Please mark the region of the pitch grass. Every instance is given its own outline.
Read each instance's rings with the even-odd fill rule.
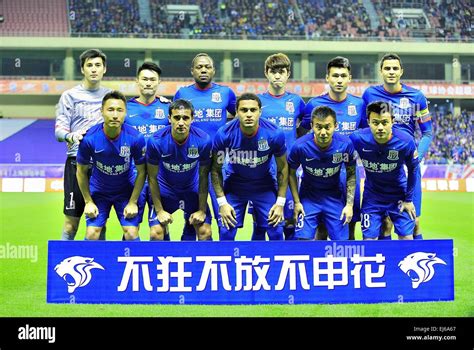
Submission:
[[[467,193],[425,193],[422,225],[425,238],[437,239],[444,238],[454,238],[455,254],[455,302],[445,302],[365,304],[321,305],[251,305],[224,306],[170,305],[114,305],[46,304],[47,239],[60,239],[62,223],[62,193],[0,193],[0,244],[33,245],[38,246],[38,262],[22,259],[0,259],[0,316],[36,317],[121,316],[147,316],[151,317],[174,316],[201,316],[224,317],[230,316],[249,317],[260,316],[283,317],[377,317],[381,316],[428,317],[474,316],[474,287],[472,267],[474,263],[473,212],[474,195]],[[111,214],[107,235],[110,240],[119,240],[122,232],[114,214]],[[179,240],[182,224],[182,215],[177,212],[174,216],[175,222],[172,228],[172,240]],[[245,228],[237,234],[240,240],[248,240],[251,234],[250,221],[247,217]],[[147,239],[147,228],[144,224],[142,239]],[[84,222],[80,228],[79,239],[83,239]]]

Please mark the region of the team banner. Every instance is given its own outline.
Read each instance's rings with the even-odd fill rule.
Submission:
[[[211,304],[245,304],[356,303],[443,301],[454,300],[453,240],[433,240],[395,241],[343,241],[219,242],[150,242],[50,241],[48,253],[47,302],[52,303],[116,303]]]

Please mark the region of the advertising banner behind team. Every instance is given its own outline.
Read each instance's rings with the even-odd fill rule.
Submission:
[[[49,241],[47,301],[51,303],[149,303],[182,304],[344,303],[410,302],[423,301],[445,301],[454,300],[453,240],[423,240],[419,241],[362,241],[342,242],[338,241],[246,242],[102,242],[80,241]]]

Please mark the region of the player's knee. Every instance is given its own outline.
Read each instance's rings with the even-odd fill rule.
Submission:
[[[197,231],[198,236],[198,240],[202,241],[203,240],[207,240],[211,239],[212,235],[211,226],[207,224],[204,224],[200,226]]]
[[[123,227],[123,233],[126,241],[127,240],[133,240],[137,238],[138,238],[138,227],[132,226],[126,226],[128,227]]]
[[[164,240],[164,237],[165,231],[162,225],[155,225],[150,227],[150,239],[151,241],[158,240]]]
[[[77,232],[79,224],[79,218],[75,218],[66,216],[65,218],[64,225],[64,231],[69,234],[74,234]]]
[[[95,227],[89,226],[91,227],[87,227],[86,234],[86,239],[89,240],[98,240],[101,231],[101,227]]]

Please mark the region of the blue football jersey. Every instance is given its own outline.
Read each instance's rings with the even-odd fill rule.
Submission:
[[[408,134],[399,130],[393,130],[392,137],[386,144],[378,144],[375,140],[369,128],[354,132],[350,137],[365,169],[366,177],[364,188],[364,196],[372,197],[378,200],[387,202],[400,200],[407,201],[413,201],[413,195],[417,172],[419,165],[418,155],[414,141]],[[406,164],[411,182],[408,183],[404,168]]]
[[[169,192],[179,192],[198,191],[199,183],[199,166],[210,164],[212,155],[211,151],[212,145],[210,138],[206,133],[198,128],[191,126],[189,136],[182,144],[178,144],[172,137],[171,126],[167,126],[153,135],[148,140],[146,155],[148,163],[159,166],[158,179],[160,187],[164,186]]]
[[[201,89],[195,84],[180,88],[174,96],[174,100],[183,99],[190,101],[194,108],[194,125],[203,130],[213,139],[218,129],[226,124],[227,112],[235,116],[236,98],[235,93],[228,87],[213,83],[206,89]]]
[[[146,139],[159,130],[169,124],[168,116],[170,103],[161,102],[160,98],[156,98],[151,104],[146,105],[138,101],[136,96],[127,101],[127,114],[125,119],[125,123],[132,126],[145,136]]]
[[[336,101],[330,98],[329,92],[313,98],[308,101],[304,110],[304,114],[302,123],[302,127],[306,129],[311,129],[311,116],[312,112],[315,107],[324,106],[330,107],[332,109],[336,112],[336,117],[337,121],[336,132],[345,135],[349,135],[359,128],[363,128],[367,126],[366,115],[364,101],[359,97],[349,94],[347,96],[343,101]]]
[[[379,101],[385,101],[390,103],[394,120],[394,128],[403,130],[409,133],[414,138],[417,122],[421,124],[430,120],[431,119],[426,98],[421,91],[406,85],[402,83],[402,91],[393,94],[385,90],[383,85],[371,86],[365,90],[362,97],[366,106],[372,102]]]
[[[301,122],[305,105],[304,100],[298,95],[288,92],[278,96],[273,95],[268,91],[262,94],[258,94],[262,104],[262,111],[261,118],[264,118],[274,123],[284,132],[287,148],[290,149],[294,143],[297,137],[296,133],[297,121]]]
[[[271,171],[272,165],[272,158],[284,155],[286,151],[285,138],[283,132],[274,124],[264,119],[259,119],[259,126],[255,135],[249,137],[243,134],[240,128],[240,120],[235,119],[219,129],[215,137],[213,144],[213,151],[219,157],[223,157],[226,153],[227,159],[224,169],[226,174],[225,187],[235,192],[242,191],[251,191],[260,192],[275,189],[277,184],[274,172]]]
[[[144,136],[132,127],[124,124],[120,133],[114,140],[108,138],[103,129],[104,124],[102,123],[91,128],[80,143],[77,158],[78,163],[84,165],[89,165],[92,159],[92,174],[90,180],[90,189],[91,193],[98,192],[106,194],[116,194],[122,192],[125,187],[134,185],[135,177],[133,163],[139,165],[145,163],[145,153],[146,147]]]
[[[331,145],[325,150],[321,150],[316,144],[314,140],[314,134],[310,133],[298,139],[291,150],[288,157],[288,164],[292,169],[296,169],[301,165],[303,170],[300,191],[318,196],[321,192],[337,194],[341,194],[343,190],[340,181],[340,171],[342,166],[355,166],[354,148],[350,139],[346,136],[334,133]]]

